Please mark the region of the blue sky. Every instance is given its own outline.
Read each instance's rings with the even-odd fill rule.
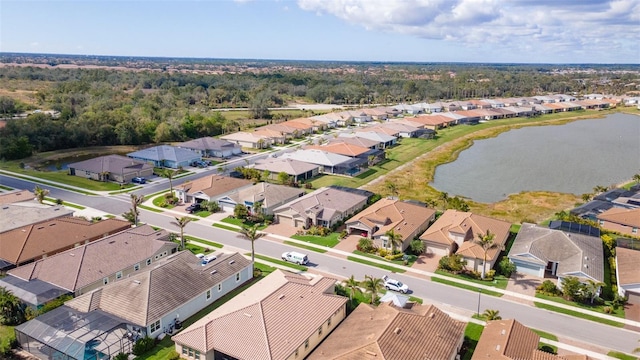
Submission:
[[[291,0],[107,1],[82,0],[72,1],[58,1],[0,0],[0,52],[12,52],[146,56],[228,58],[369,61],[571,63],[640,63],[640,1],[636,0],[297,0]]]

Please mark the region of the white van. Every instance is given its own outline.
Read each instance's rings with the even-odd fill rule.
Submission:
[[[282,260],[290,262],[295,263],[299,265],[305,265],[308,263],[308,259],[307,255],[301,253],[293,252],[286,252],[282,254]]]
[[[204,266],[213,261],[217,259],[217,256],[212,254],[208,255],[207,255],[202,258],[201,265]]]

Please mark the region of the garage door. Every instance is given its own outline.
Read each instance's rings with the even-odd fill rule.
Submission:
[[[235,208],[235,204],[222,201],[219,201],[219,204],[223,211],[225,212],[229,212],[233,213],[233,212]]]
[[[625,295],[627,295],[629,303],[634,305],[636,306],[640,306],[640,293],[633,292],[627,291]]]
[[[517,261],[513,261],[516,266],[516,271],[519,273],[540,277],[541,272],[541,268],[538,266]]]
[[[432,246],[427,245],[425,248],[425,253],[428,254],[433,254],[439,256],[445,256],[449,255],[449,249],[447,248],[443,248],[434,246],[430,245]]]

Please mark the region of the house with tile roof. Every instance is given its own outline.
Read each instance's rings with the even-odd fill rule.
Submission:
[[[473,360],[495,359],[496,360],[588,360],[589,358],[585,355],[570,355],[560,356],[548,353],[538,349],[540,341],[540,336],[516,320],[512,319],[508,320],[496,320],[488,322],[482,333],[471,358]]]
[[[188,149],[199,153],[203,157],[227,158],[236,155],[242,154],[241,146],[226,140],[219,139],[211,137],[204,137],[184,142],[177,144],[178,147]]]
[[[260,212],[267,215],[271,215],[276,207],[280,206],[304,195],[305,193],[304,189],[281,185],[273,184],[265,182],[260,182],[250,187],[241,189],[230,194],[220,198],[218,202],[228,208],[235,207],[238,203],[247,207],[251,213],[254,211],[254,204],[260,203]]]
[[[198,203],[204,201],[214,201],[219,202],[219,199],[239,190],[253,186],[253,182],[249,180],[220,175],[211,175],[189,181],[174,187],[177,197],[184,203]],[[230,210],[224,207],[224,204],[220,204],[224,210]]]
[[[484,251],[481,246],[475,243],[479,235],[489,232],[494,235],[494,243],[503,246],[507,241],[511,224],[507,222],[467,212],[448,209],[419,237],[425,244],[425,252],[442,256],[454,254],[461,255],[467,262],[467,268],[478,272],[483,268],[484,256]],[[493,267],[501,251],[498,247],[487,251],[487,270]]]
[[[640,306],[640,250],[629,249],[619,246],[616,249],[616,275],[618,287],[618,293],[622,296],[626,296],[631,304],[638,306]]]
[[[383,360],[400,359],[425,359],[454,360],[458,355],[464,339],[464,331],[466,324],[453,319],[433,305],[424,306],[417,304],[408,309],[399,308],[389,304],[381,304],[376,307],[365,303],[361,303],[327,338],[307,359],[311,360],[330,359],[379,359]]]
[[[37,201],[23,201],[18,203],[3,204],[0,208],[0,234],[25,226],[59,218],[71,216],[74,214],[74,210],[69,209],[61,205],[56,205],[52,206],[38,203]]]
[[[220,254],[218,258],[203,267],[199,258],[187,251],[182,251],[157,262],[152,266],[127,278],[67,301],[65,305],[17,327],[16,332],[24,349],[35,354],[51,355],[49,351],[75,358],[78,348],[86,354],[79,359],[91,359],[98,352],[98,358],[109,358],[121,352],[128,353],[136,339],[146,336],[156,338],[172,334],[188,318],[252,278],[252,262],[240,254]],[[97,321],[85,321],[93,318]]]
[[[169,233],[163,230],[157,231],[148,225],[143,225],[120,232],[57,254],[18,267],[7,272],[7,277],[0,279],[0,286],[6,286],[8,278],[13,278],[10,289],[24,301],[34,306],[40,305],[62,294],[69,293],[78,296],[96,289],[110,283],[118,281],[138,272],[162,258],[176,251],[178,244],[169,240]]]
[[[360,137],[339,137],[328,140],[328,143],[346,143],[355,145],[363,147],[370,149],[377,149],[379,142],[377,141],[364,138]]]
[[[202,156],[196,152],[188,149],[165,145],[160,145],[133,152],[127,154],[127,157],[151,164],[155,167],[171,168],[176,169],[180,167],[186,167],[197,161],[202,160]]]
[[[380,200],[354,216],[345,222],[346,228],[349,233],[357,233],[364,237],[372,239],[375,245],[382,248],[391,249],[392,245],[386,233],[392,231],[401,236],[402,242],[401,251],[403,251],[409,246],[410,242],[424,232],[435,218],[436,210],[390,198],[385,198]]]
[[[305,147],[305,149],[314,149],[354,158],[366,160],[366,163],[370,166],[384,159],[385,155],[383,151],[378,149],[373,149],[348,142],[340,141],[335,140],[321,145],[310,145]]]
[[[618,208],[614,207],[596,216],[596,217],[601,228],[617,232],[628,235],[636,236],[640,236],[640,207],[633,209]]]
[[[577,277],[583,282],[589,279],[598,282],[604,282],[604,257],[602,240],[598,237],[549,229],[533,224],[523,223],[507,256],[516,266],[517,272],[544,278],[546,274],[557,277],[560,284],[565,277],[572,276]]]
[[[153,175],[153,165],[146,162],[119,155],[108,155],[69,164],[68,167],[68,173],[71,175],[98,181],[111,181],[121,183],[126,183],[131,181],[135,177],[148,177]]]
[[[278,174],[282,172],[286,173],[294,182],[298,182],[314,178],[320,173],[320,166],[297,160],[285,158],[267,158],[265,159],[256,160],[253,168],[264,172],[265,171],[269,172],[269,179],[274,180],[278,180]]]
[[[0,193],[0,205],[15,203],[30,201],[32,201],[35,199],[35,195],[32,191],[26,190],[15,189],[13,190]]]
[[[450,117],[442,115],[420,115],[410,119],[413,121],[421,123],[427,129],[436,130],[454,125],[456,124],[456,120]]]
[[[367,115],[371,117],[372,120],[384,120],[388,119],[389,115],[387,111],[383,108],[366,108],[361,110],[363,111],[362,112]]]
[[[115,219],[106,219],[95,222],[89,221],[83,218],[68,216],[28,225],[5,232],[0,237],[0,270],[5,270],[56,254],[125,230],[130,228],[131,224],[127,221]]]
[[[224,358],[241,360],[264,359],[305,359],[346,316],[346,303],[348,299],[334,294],[336,279],[319,276],[310,279],[305,276],[277,269],[258,283],[239,294],[231,301],[225,303],[193,324],[172,337],[177,352],[186,358],[220,359]]]
[[[314,226],[332,227],[340,221],[345,220],[365,207],[368,199],[367,196],[330,187],[321,188],[279,207],[274,209],[275,221],[281,223],[286,223],[298,228],[307,228]]]
[[[379,142],[378,143],[378,149],[385,149],[389,147],[394,146],[397,142],[397,137],[378,132],[371,131],[367,131],[366,128],[361,131],[356,132],[352,133],[339,133],[339,139],[344,137],[348,138],[359,137]]]
[[[236,132],[234,133],[228,134],[220,137],[220,139],[232,142],[243,147],[247,148],[260,149],[264,149],[268,148],[273,145],[274,141],[270,136],[261,134],[254,132]]]
[[[266,138],[270,140],[271,144],[285,144],[288,138],[297,137],[297,135],[291,136],[279,128],[267,127],[258,127],[250,134],[254,134],[253,135]],[[261,148],[266,148],[265,146]]]
[[[361,166],[366,163],[366,159],[352,158],[347,156],[316,149],[303,149],[288,153],[284,153],[281,157],[283,159],[293,159],[299,161],[305,162],[319,166],[321,173],[336,174],[344,174],[352,176],[360,172],[361,170]]]

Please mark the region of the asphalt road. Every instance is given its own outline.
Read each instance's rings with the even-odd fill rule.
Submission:
[[[435,304],[444,304],[467,311],[471,314],[476,312],[479,306],[481,313],[486,309],[498,309],[503,318],[515,318],[527,326],[554,334],[561,338],[571,338],[583,343],[596,345],[605,348],[629,353],[639,345],[640,333],[580,319],[487,295],[478,296],[478,292],[473,292],[402,274],[393,274],[393,277],[409,285],[413,295]],[[312,269],[347,278],[352,275],[357,279],[363,279],[366,274],[378,277],[389,275],[387,271],[324,254],[313,252],[309,254]],[[46,185],[39,185],[50,190],[50,196],[97,209],[111,214],[122,214],[130,209],[129,194],[106,197],[88,196],[50,187]],[[250,243],[238,237],[236,233],[192,221],[185,229],[186,234],[213,241],[238,248],[250,252]],[[152,212],[141,209],[140,221],[146,223],[176,231],[175,226],[169,223],[174,219],[172,215]],[[291,251],[291,247],[281,243],[263,239],[256,242],[256,253],[278,258],[284,251]],[[36,184],[31,182],[0,175],[0,184],[18,189],[33,189]],[[142,194],[153,193],[167,188],[167,183],[162,184],[150,184],[136,193]],[[174,180],[174,186],[193,178],[207,175],[205,172],[188,178]]]

